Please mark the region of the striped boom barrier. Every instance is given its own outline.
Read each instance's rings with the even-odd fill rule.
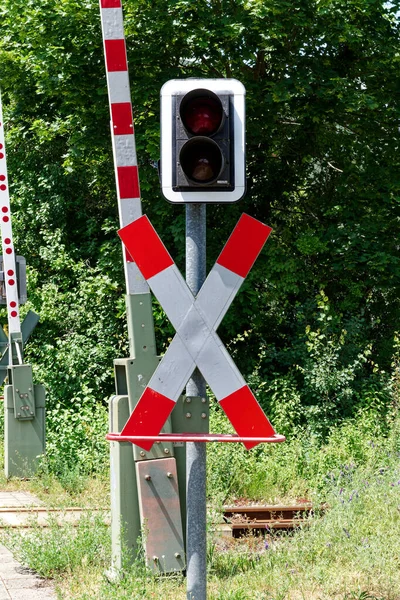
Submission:
[[[8,175],[7,169],[3,118],[1,96],[0,99],[0,216],[0,228],[2,240],[2,247],[4,270],[4,275],[6,294],[9,334],[21,333],[17,279],[16,274],[16,262],[12,232],[10,204]]]
[[[240,437],[272,437],[275,432],[223,344],[215,332],[271,232],[271,228],[244,213],[195,299],[168,252],[147,217],[143,216],[130,225],[120,230],[119,235],[176,330],[176,335],[158,366],[121,433],[125,436],[158,435],[192,373],[197,366],[218,400]],[[135,442],[145,449],[150,449],[153,441]],[[259,442],[249,442],[243,443],[249,450]]]
[[[111,130],[120,222],[121,227],[125,226],[139,218],[142,214],[135,139],[132,107],[124,30],[122,6],[121,0],[100,0],[100,9],[106,69],[111,121]],[[149,289],[132,258],[125,251],[124,256],[125,275],[128,294],[149,293]]]

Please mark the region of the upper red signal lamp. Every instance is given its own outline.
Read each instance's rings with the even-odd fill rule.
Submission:
[[[217,95],[212,92],[205,90],[195,90],[186,95],[180,106],[180,117],[184,126],[190,134],[197,135],[203,135],[210,136],[215,134],[220,128],[223,121],[224,114],[221,102]]]

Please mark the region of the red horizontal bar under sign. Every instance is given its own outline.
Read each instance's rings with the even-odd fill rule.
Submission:
[[[278,434],[268,437],[247,437],[231,434],[215,434],[193,433],[187,433],[161,433],[157,436],[126,436],[119,433],[110,433],[105,436],[108,441],[137,443],[139,441],[182,442],[229,442],[233,443],[238,442],[243,443],[247,442],[254,443],[281,443],[287,439],[282,435]]]

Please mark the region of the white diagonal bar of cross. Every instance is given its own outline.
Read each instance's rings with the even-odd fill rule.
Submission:
[[[215,331],[226,312],[269,235],[271,229],[248,215],[242,215],[220,256],[195,299],[147,217],[142,217],[119,232],[120,236],[153,292],[162,305],[177,333],[124,428],[122,435],[151,435],[158,434],[196,366],[205,378],[239,435],[269,437],[276,434]],[[249,448],[257,444],[252,442],[244,444]],[[138,445],[149,447],[153,442]]]

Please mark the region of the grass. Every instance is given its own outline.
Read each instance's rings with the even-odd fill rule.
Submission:
[[[213,452],[209,452],[209,476],[210,514],[217,514],[221,503],[244,495],[267,501],[287,501],[299,496],[311,498],[316,505],[326,501],[330,507],[323,517],[314,516],[306,526],[291,534],[278,534],[227,541],[217,539],[211,525],[208,534],[208,598],[214,600],[400,600],[400,419],[394,421],[390,431],[385,434],[364,417],[335,429],[326,444],[319,447],[316,440],[301,435],[275,448],[262,447],[247,454],[239,445],[229,451],[223,445],[213,446]],[[67,524],[61,528],[54,522],[48,530],[35,527],[23,535],[16,530],[4,532],[1,541],[11,548],[22,562],[44,576],[55,580],[60,599],[67,600],[171,600],[185,600],[187,583],[181,576],[157,578],[147,571],[140,557],[134,565],[126,569],[124,579],[111,584],[104,575],[110,564],[110,531],[100,517],[90,512],[75,529]],[[61,503],[95,507],[108,504],[107,478],[90,479],[76,471],[57,479],[44,469],[38,478],[29,482],[8,482],[7,485],[30,490],[52,505]]]
[[[76,527],[68,523],[59,526],[55,518],[50,519],[50,528],[44,528],[37,526],[32,520],[32,526],[29,531],[22,534],[16,530],[10,529],[3,534],[3,542],[12,550],[16,552],[21,562],[46,578],[57,578],[60,574],[71,573],[77,569],[90,564],[96,564],[105,567],[108,563],[110,555],[110,538],[108,528],[100,516],[88,512],[83,515]]]
[[[70,471],[66,470],[56,475],[50,471],[45,463],[43,463],[36,477],[29,479],[20,479],[16,478],[6,479],[2,470],[0,472],[0,490],[5,491],[22,491],[29,492],[36,496],[49,508],[58,508],[77,507],[95,510],[100,509],[108,510],[110,505],[109,476],[107,471],[94,477],[87,474],[78,469]],[[0,444],[0,465],[2,460],[1,453],[3,444]]]
[[[267,540],[268,548],[255,552],[246,551],[243,542],[226,553],[214,552],[211,564],[211,591],[215,582],[223,591],[211,594],[211,598],[219,599],[234,597],[249,599],[284,599],[373,598],[383,598],[387,600],[397,600],[400,596],[400,549],[399,545],[400,523],[399,501],[400,495],[400,473],[398,457],[393,457],[393,463],[385,469],[374,471],[354,468],[332,482],[331,489],[326,498],[330,508],[324,517],[313,519],[309,526],[299,530],[293,535],[275,536]]]

